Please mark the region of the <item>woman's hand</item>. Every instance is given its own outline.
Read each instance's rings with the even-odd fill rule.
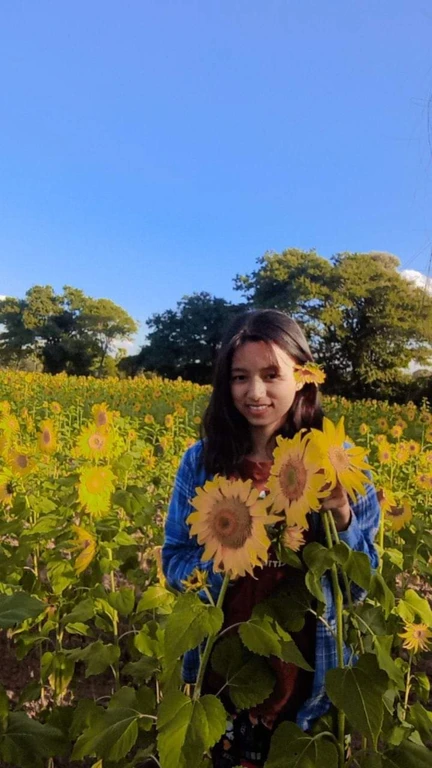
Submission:
[[[351,511],[347,494],[346,492],[338,481],[336,485],[331,491],[330,494],[323,502],[321,507],[321,511],[329,510],[333,515],[335,522],[337,531],[340,532],[347,529],[351,520]]]

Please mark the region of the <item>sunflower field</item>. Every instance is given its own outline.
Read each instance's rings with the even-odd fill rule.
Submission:
[[[165,516],[180,457],[196,440],[210,388],[159,379],[102,380],[0,371],[0,766],[28,768],[144,768],[211,768],[210,751],[225,731],[227,715],[219,697],[200,691],[206,665],[213,664],[237,708],[252,708],[268,696],[274,685],[268,657],[304,663],[290,633],[302,628],[308,611],[324,622],[322,579],[329,573],[338,601],[337,641],[349,651],[326,679],[326,691],[333,707],[307,734],[290,722],[281,723],[274,732],[265,768],[427,768],[432,764],[432,700],[430,690],[432,667],[432,611],[430,603],[432,564],[432,414],[428,407],[326,398],[324,412],[362,456],[367,455],[383,513],[375,545],[380,556],[378,569],[372,570],[367,556],[349,550],[331,529],[326,542],[302,545],[303,511],[285,531],[283,544],[286,560],[299,571],[299,584],[281,606],[262,604],[235,636],[223,636],[222,591],[216,603],[208,592],[205,575],[197,570],[180,594],[167,587],[162,573],[160,554]],[[200,646],[200,674],[196,687],[182,684],[181,659],[186,651]],[[245,506],[256,502],[241,483],[233,490]],[[271,497],[275,507],[278,491],[273,488]],[[356,590],[367,596],[356,602]],[[244,571],[259,562],[243,563]],[[224,485],[215,490],[228,495]]]

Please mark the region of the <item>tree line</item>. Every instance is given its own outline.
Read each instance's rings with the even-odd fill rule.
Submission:
[[[183,297],[175,308],[153,314],[147,321],[149,330],[146,342],[138,354],[115,362],[111,356],[115,342],[129,338],[136,330],[136,324],[122,308],[105,299],[90,299],[77,289],[66,287],[59,297],[48,287],[34,286],[23,300],[7,299],[0,302],[0,362],[6,364],[23,363],[31,353],[41,361],[44,370],[54,373],[64,370],[70,373],[102,375],[116,368],[121,376],[153,372],[171,378],[180,377],[201,383],[211,382],[213,364],[224,332],[234,315],[248,308],[275,308],[283,310],[299,322],[305,332],[314,355],[327,374],[326,390],[352,398],[373,397],[395,400],[432,398],[430,374],[426,371],[432,357],[432,295],[400,275],[398,258],[388,253],[341,253],[328,260],[312,250],[307,251],[291,248],[280,253],[268,252],[258,259],[252,272],[234,277],[234,286],[239,295],[238,304],[203,292]],[[410,375],[408,368],[415,361],[417,372]]]

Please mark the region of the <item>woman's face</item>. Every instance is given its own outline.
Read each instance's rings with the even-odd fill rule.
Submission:
[[[287,414],[293,403],[297,391],[301,388],[301,384],[297,384],[294,377],[294,371],[295,361],[276,344],[259,341],[255,342],[251,341],[240,346],[234,353],[231,370],[231,393],[234,405],[237,409],[247,420],[253,430],[257,429],[270,436],[285,422]]]

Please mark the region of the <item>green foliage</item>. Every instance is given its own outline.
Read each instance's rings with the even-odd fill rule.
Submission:
[[[195,702],[178,690],[167,695],[163,700],[159,708],[158,719],[158,745],[161,768],[200,768],[203,753],[212,747],[224,732],[226,724],[226,713],[220,701],[215,696],[205,695]]]
[[[272,739],[269,755],[264,768],[325,768],[339,768],[339,761],[337,749],[334,742],[328,739],[325,735],[309,736],[293,723],[285,722],[278,726]]]
[[[23,592],[17,592],[11,595],[0,595],[0,627],[5,629],[21,623],[26,619],[38,617],[46,607],[41,601]]]
[[[95,299],[88,297],[80,290],[65,285],[62,294],[56,295],[51,286],[32,286],[23,300],[8,297],[0,302],[0,324],[4,329],[0,334],[0,360],[3,364],[21,366],[25,359],[35,357],[40,359],[46,372],[53,373],[66,372],[79,375],[87,375],[92,372],[101,375],[106,367],[109,352],[114,349],[114,342],[129,339],[137,330],[138,326],[125,310],[108,299]]]

